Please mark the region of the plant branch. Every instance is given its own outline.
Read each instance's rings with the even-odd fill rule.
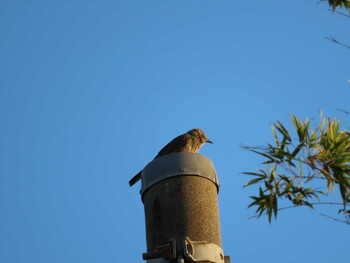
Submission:
[[[318,205],[339,205],[343,206],[344,205],[343,203],[331,202],[317,202],[315,203],[309,203],[313,206]],[[300,206],[296,205],[292,205],[294,206],[288,206],[281,208],[278,209],[278,211],[280,211],[293,208],[302,207],[299,205]],[[253,215],[255,216],[251,216],[247,219],[250,219],[260,217],[259,215]],[[265,216],[268,213],[264,213]]]
[[[335,218],[331,216],[326,215],[322,213],[319,215],[326,217],[335,221],[343,223],[349,225],[350,223],[350,222],[349,222]]]
[[[350,45],[345,44],[335,39],[334,37],[330,36],[331,37],[326,37],[326,39],[331,41],[337,44],[345,47],[350,49]]]
[[[346,114],[350,114],[350,112],[348,111],[347,111],[340,109],[335,109]]]
[[[329,11],[334,12],[338,14],[346,17],[350,17],[350,15],[337,11],[333,11],[332,9],[328,9]]]

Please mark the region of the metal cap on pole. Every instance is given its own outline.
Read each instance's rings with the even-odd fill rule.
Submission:
[[[143,169],[141,195],[144,205],[146,225],[147,252],[143,254],[143,259],[150,263],[210,262],[217,263],[229,263],[229,257],[225,257],[222,249],[218,205],[218,198],[219,184],[213,163],[203,155],[192,153],[181,152],[162,156],[153,160]]]

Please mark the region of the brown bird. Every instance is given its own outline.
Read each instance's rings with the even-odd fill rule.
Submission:
[[[173,153],[182,152],[186,152],[197,153],[202,145],[206,143],[214,143],[207,139],[205,133],[200,129],[196,128],[191,130],[186,133],[179,136],[175,138],[162,148],[154,159],[155,159],[161,156]],[[129,182],[129,185],[132,186],[141,179],[142,170],[134,176]]]

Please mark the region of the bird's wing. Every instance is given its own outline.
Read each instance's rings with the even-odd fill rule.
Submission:
[[[184,149],[191,139],[191,135],[190,135],[186,133],[178,136],[171,141],[161,149],[155,158],[168,154],[177,152],[181,152]]]

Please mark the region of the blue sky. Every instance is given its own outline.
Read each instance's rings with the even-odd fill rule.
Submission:
[[[128,180],[148,163],[164,145],[174,137],[196,127],[201,127],[215,144],[203,146],[200,153],[213,160],[221,185],[219,200],[223,249],[233,262],[329,262],[346,263],[349,257],[350,227],[334,222],[308,209],[296,209],[280,212],[278,220],[270,226],[266,219],[249,219],[255,212],[247,207],[256,189],[242,189],[243,184],[250,179],[241,173],[259,168],[259,158],[239,148],[239,144],[258,145],[271,141],[270,124],[277,120],[288,123],[288,113],[317,120],[320,109],[326,115],[342,119],[345,127],[349,127],[348,116],[335,109],[349,110],[350,92],[349,50],[326,40],[327,35],[349,44],[348,18],[329,12],[326,4],[315,1],[215,1],[211,0],[169,1],[80,1],[15,1],[1,0],[0,5],[0,220],[0,263],[53,263],[142,262],[141,255],[146,249],[143,207],[139,194],[140,185],[129,188]]]

